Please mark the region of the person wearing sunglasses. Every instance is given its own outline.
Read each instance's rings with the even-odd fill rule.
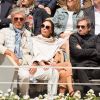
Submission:
[[[69,39],[70,53],[70,59],[73,67],[89,67],[94,66],[92,67],[98,66],[98,64],[96,60],[97,54],[95,42],[95,37],[92,33],[91,35],[91,21],[86,17],[79,19],[77,23],[77,33],[72,34]],[[91,75],[92,70],[84,69],[77,69],[72,71],[74,71],[75,74],[73,75],[74,77],[75,75],[76,74],[79,79],[79,82],[84,83],[89,83],[89,77],[93,77]],[[84,84],[83,92],[87,93],[86,92],[91,88],[94,89],[94,86],[90,86],[86,85],[86,87]]]
[[[34,55],[33,58],[33,63],[37,61],[40,63],[38,65],[44,66],[42,65],[44,65],[48,68],[41,68],[40,70],[38,69],[32,68],[30,69],[30,73],[33,74],[33,77],[43,79],[43,80],[47,78],[46,77],[49,76],[50,71],[51,69],[52,71],[52,73],[51,77],[48,77],[48,78],[53,80],[50,82],[53,82],[54,84],[52,85],[52,89],[53,90],[49,91],[50,89],[49,85],[48,87],[48,94],[49,92],[51,93],[54,95],[58,94],[57,93],[57,84],[55,86],[55,82],[56,83],[59,83],[57,82],[62,83],[61,85],[59,85],[59,93],[63,93],[64,94],[67,89],[65,88],[68,87],[68,92],[72,95],[74,94],[74,90],[72,84],[72,77],[71,64],[70,62],[65,60],[63,54],[62,50],[59,48],[62,48],[64,45],[64,40],[61,38],[57,39],[54,34],[54,25],[52,21],[50,20],[46,20],[42,23],[40,31],[41,30],[39,35],[35,36],[33,39],[33,51],[32,51]],[[59,82],[57,79],[58,76],[57,76],[55,72],[57,72],[55,71],[59,72]],[[60,68],[62,69],[55,67],[57,66],[61,67],[65,67],[64,68]],[[52,66],[55,68],[50,68],[50,66]],[[45,76],[44,76],[46,72],[48,74],[46,74],[47,76]],[[48,84],[50,81],[51,80],[48,80]],[[66,83],[66,84],[63,84],[64,83]],[[69,83],[71,84],[67,84],[68,83]],[[62,54],[62,58],[61,56]],[[43,75],[41,74],[44,74],[44,75]],[[67,68],[68,67],[70,68]]]
[[[11,12],[11,23],[9,27],[8,28],[4,28],[0,30],[0,53],[2,54],[11,56],[14,61],[19,65],[27,65],[29,64],[31,59],[30,50],[32,41],[31,40],[31,32],[30,32],[24,27],[25,23],[26,16],[25,13],[24,9],[20,8],[14,8]],[[27,90],[28,92],[27,86],[23,87],[19,85],[20,87],[21,90],[22,88],[21,92],[22,94],[26,94]],[[21,76],[22,80],[24,79]],[[19,78],[20,80],[20,77]]]

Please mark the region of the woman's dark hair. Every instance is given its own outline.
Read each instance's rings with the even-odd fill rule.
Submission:
[[[51,20],[47,19],[43,21],[43,23],[47,21],[48,22],[50,22],[51,26],[52,33],[51,36],[55,36],[54,31],[54,24]]]

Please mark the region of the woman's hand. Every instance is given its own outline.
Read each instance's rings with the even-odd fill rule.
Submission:
[[[29,69],[29,73],[32,75],[34,75],[37,70],[37,68],[33,68],[35,67]]]
[[[43,60],[39,62],[40,67],[41,66],[45,66],[45,67],[45,68],[42,69],[46,70],[50,69],[48,68],[49,62],[45,61],[44,62]],[[46,65],[48,67],[46,68]]]
[[[76,46],[78,49],[82,49],[80,45],[78,43]]]

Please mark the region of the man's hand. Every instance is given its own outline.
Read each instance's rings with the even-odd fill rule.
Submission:
[[[82,49],[80,45],[78,43],[76,46],[78,49]]]
[[[13,52],[7,49],[4,54],[7,55],[11,56],[14,61],[19,65],[20,65],[20,64],[19,60]]]

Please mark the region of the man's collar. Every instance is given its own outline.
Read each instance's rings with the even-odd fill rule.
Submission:
[[[10,29],[17,31],[15,32],[23,33],[25,29],[26,28],[22,28],[21,30],[14,27],[13,24],[10,24]]]

